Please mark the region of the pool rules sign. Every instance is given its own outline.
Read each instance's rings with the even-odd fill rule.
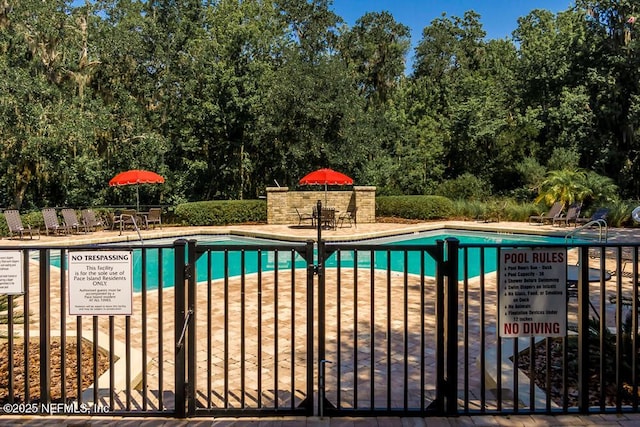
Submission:
[[[132,261],[133,255],[131,251],[69,251],[68,262],[69,281],[68,306],[69,315],[132,315],[132,308],[133,283],[132,278]]]
[[[529,249],[501,249],[499,259],[498,327],[500,337],[563,337],[566,333],[567,304],[566,287],[566,266],[567,254],[565,248],[533,248]]]

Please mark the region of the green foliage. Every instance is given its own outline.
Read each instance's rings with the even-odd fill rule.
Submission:
[[[163,186],[147,186],[141,193],[141,203],[179,204],[186,201],[255,199],[275,182],[293,188],[303,174],[320,167],[331,167],[351,175],[359,185],[376,185],[380,195],[433,194],[442,182],[438,194],[469,200],[485,200],[488,196],[509,195],[529,202],[531,189],[539,189],[547,170],[585,171],[582,188],[557,182],[543,189],[544,199],[583,200],[586,205],[611,203],[617,195],[627,199],[640,197],[640,79],[638,25],[623,18],[635,13],[634,2],[576,0],[576,6],[556,14],[538,8],[518,20],[513,39],[487,40],[480,15],[469,10],[460,17],[443,15],[426,25],[416,46],[414,67],[407,76],[403,63],[410,45],[408,28],[387,12],[367,12],[350,29],[324,0],[176,2],[13,0],[0,14],[0,65],[0,205],[31,211],[47,206],[89,206],[119,204],[132,200],[134,188],[110,189],[106,182],[121,170],[139,168],[155,170],[167,178]]]
[[[185,203],[176,206],[174,214],[176,222],[180,224],[192,226],[215,226],[244,223],[265,223],[267,218],[266,202],[262,200],[250,200],[236,201],[209,201]]]
[[[550,171],[542,182],[539,187],[539,194],[535,202],[544,201],[548,206],[557,201],[561,201],[566,205],[576,202],[581,202],[586,207],[590,205],[608,203],[617,199],[617,187],[610,178],[605,177],[589,171],[581,170],[565,169]]]
[[[505,221],[526,222],[530,216],[539,213],[540,208],[535,203],[519,203],[511,199],[505,198],[503,199],[493,199],[486,201],[475,201],[457,200],[453,202],[454,206],[454,211],[452,218],[468,220],[495,221]]]
[[[436,190],[436,194],[445,196],[451,199],[468,200],[484,200],[491,195],[491,186],[482,179],[469,173],[465,173],[457,178],[445,181],[439,185]]]
[[[547,168],[550,170],[574,170],[578,169],[580,155],[576,150],[572,149],[568,149],[561,147],[559,147],[554,149],[547,163]]]
[[[633,226],[634,223],[631,217],[631,213],[638,204],[631,201],[621,201],[617,200],[603,205],[594,205],[594,209],[601,206],[606,207],[610,210],[607,215],[607,224],[612,227]]]
[[[451,200],[445,197],[439,196],[384,196],[380,197],[376,197],[376,215],[384,217],[397,217],[409,219],[426,220],[445,219],[450,218],[454,211],[454,206]]]

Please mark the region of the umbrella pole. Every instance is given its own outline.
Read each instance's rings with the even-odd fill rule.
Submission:
[[[136,212],[138,212],[140,211],[139,206],[139,184],[136,184]]]
[[[327,184],[325,181],[325,207],[328,206],[327,203]]]

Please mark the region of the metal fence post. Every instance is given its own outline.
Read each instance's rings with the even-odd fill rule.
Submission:
[[[447,258],[446,262],[447,268],[446,305],[445,312],[446,318],[445,333],[447,386],[446,390],[446,406],[445,410],[447,415],[452,416],[457,415],[458,363],[458,260],[459,240],[455,238],[447,238]]]
[[[184,333],[186,326],[186,321],[185,317],[186,311],[185,288],[185,264],[186,240],[181,239],[174,242],[174,277],[175,307],[174,316],[175,328],[174,332],[176,345],[175,350],[175,407],[176,417],[182,418],[186,418],[186,389],[187,385],[185,376],[186,370],[186,363],[184,339]]]

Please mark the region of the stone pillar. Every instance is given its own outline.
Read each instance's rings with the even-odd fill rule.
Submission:
[[[287,219],[290,215],[290,210],[294,209],[289,207],[289,194],[288,187],[266,187],[267,199],[267,224],[284,224],[288,223]]]
[[[354,186],[355,206],[357,206],[357,213],[356,218],[358,223],[375,223],[375,200],[376,186]]]

